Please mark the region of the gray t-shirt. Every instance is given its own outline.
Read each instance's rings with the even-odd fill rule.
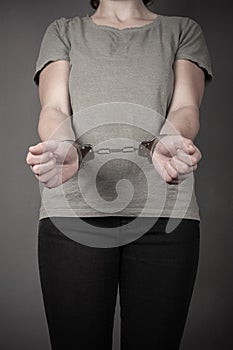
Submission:
[[[137,154],[139,143],[158,134],[165,120],[168,108],[172,98],[174,79],[173,64],[176,59],[184,59],[191,60],[204,70],[207,84],[214,79],[209,53],[203,32],[199,24],[189,17],[163,15],[159,14],[153,21],[143,26],[120,29],[105,25],[97,25],[89,16],[68,18],[62,17],[51,22],[46,29],[41,44],[34,75],[34,82],[38,85],[40,72],[50,61],[65,60],[70,62],[69,88],[72,113],[72,125],[76,136],[80,142],[93,144],[95,158],[89,161],[70,179],[58,187],[51,189],[41,186],[42,197],[39,218],[55,216],[76,216],[80,217],[117,215],[134,216],[157,216],[195,219],[200,220],[199,208],[195,193],[195,172],[179,185],[167,184],[159,175],[151,162]],[[133,152],[114,152],[102,154],[100,148],[130,150],[134,146]]]

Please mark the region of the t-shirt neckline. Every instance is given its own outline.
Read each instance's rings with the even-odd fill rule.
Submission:
[[[114,31],[117,32],[123,32],[134,31],[138,31],[143,30],[149,28],[153,26],[159,22],[161,18],[161,14],[157,14],[156,18],[151,22],[146,24],[142,26],[126,27],[121,29],[119,28],[107,25],[100,25],[95,23],[89,14],[87,14],[84,18],[88,20],[88,24],[89,22],[93,27],[101,29]]]

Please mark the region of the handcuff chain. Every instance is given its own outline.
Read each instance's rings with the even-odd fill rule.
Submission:
[[[133,152],[139,149],[133,146],[124,146],[126,147],[118,148],[100,148],[97,150],[95,150],[95,153],[100,154],[108,154],[116,152],[129,153]]]
[[[83,153],[86,158],[87,154],[91,155],[91,159],[93,159],[95,153],[102,155],[100,154],[108,154],[116,152],[129,153],[131,153],[138,150],[138,154],[142,156],[147,157],[151,164],[152,162],[152,156],[157,143],[158,143],[161,138],[161,137],[170,135],[171,137],[171,134],[160,134],[156,136],[149,140],[141,141],[139,147],[129,146],[125,146],[121,148],[100,148],[94,152],[93,153],[92,145],[90,144],[82,144],[76,140],[72,140],[68,139],[61,141],[67,141],[72,143],[76,148],[78,153],[79,159],[79,168],[80,166],[86,163],[83,161]],[[81,151],[82,148],[83,152]]]

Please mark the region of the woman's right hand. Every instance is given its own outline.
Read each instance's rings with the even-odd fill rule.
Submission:
[[[58,140],[47,140],[30,147],[26,159],[27,164],[28,164],[38,180],[43,183],[46,187],[51,188],[57,187],[68,180],[78,171],[79,167],[79,161],[78,154],[76,149],[71,143]]]

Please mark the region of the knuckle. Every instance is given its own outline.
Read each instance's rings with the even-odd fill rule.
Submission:
[[[192,158],[194,164],[196,164],[198,160],[194,155]]]
[[[38,165],[34,165],[32,169],[34,170],[32,171],[36,173],[40,170],[39,169]]]
[[[185,164],[181,164],[183,165],[180,165],[179,170],[180,173],[185,174],[187,171],[188,173],[189,167],[189,166]]]
[[[46,187],[50,189],[54,188],[54,186],[51,182],[49,185],[48,183]]]
[[[42,163],[46,162],[47,160],[47,156],[44,154],[42,154],[39,159],[39,162]]]
[[[167,174],[165,176],[165,181],[168,182],[172,181],[172,177]]]
[[[173,156],[171,160],[171,164],[173,165],[174,168],[175,166],[176,170],[179,163],[179,160],[177,156]]]
[[[197,168],[197,164],[193,166],[193,169],[196,170]]]
[[[55,186],[54,187],[54,182],[51,178],[50,180],[48,180],[45,184],[46,187],[50,189],[54,188]]]
[[[31,156],[31,155],[32,154],[28,153],[26,159],[27,164],[31,164],[31,159],[32,161]]]
[[[43,178],[42,174],[37,173],[36,175],[38,179],[40,182],[44,182],[44,178]]]
[[[171,178],[176,178],[178,174],[177,170],[172,167],[169,169],[171,169],[169,174]]]
[[[50,180],[46,174],[43,175],[43,173],[40,177],[42,182],[45,183],[46,183]]]

